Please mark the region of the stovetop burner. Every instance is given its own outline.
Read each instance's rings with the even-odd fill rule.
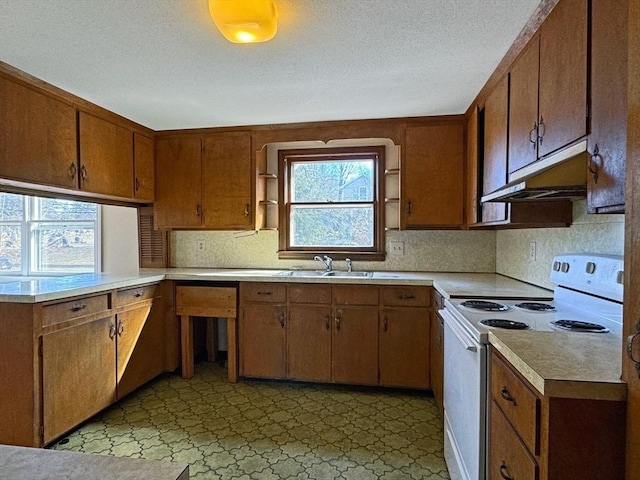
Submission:
[[[505,311],[510,308],[506,305],[495,302],[488,301],[482,300],[469,300],[461,303],[462,306],[469,308],[485,311]]]
[[[523,302],[513,305],[517,308],[523,310],[541,312],[552,312],[556,310],[554,306],[546,303],[536,302]]]
[[[519,330],[528,329],[529,325],[523,322],[516,321],[504,319],[487,319],[481,321],[482,324],[490,327],[494,327],[508,329]]]
[[[575,320],[558,320],[550,323],[553,325],[561,329],[578,332],[597,333],[607,333],[611,330],[601,325],[593,323]]]

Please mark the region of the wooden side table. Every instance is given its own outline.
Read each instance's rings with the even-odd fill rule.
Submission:
[[[218,318],[227,318],[228,380],[233,383],[237,382],[238,371],[237,352],[237,293],[236,288],[226,287],[200,286],[176,286],[176,314],[181,318],[181,342],[182,378],[191,378],[194,374],[193,317],[207,317],[214,318],[207,325],[207,342],[209,349],[209,360],[213,357],[212,349],[217,349],[216,335]]]

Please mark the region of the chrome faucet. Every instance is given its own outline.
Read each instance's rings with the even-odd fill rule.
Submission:
[[[347,272],[351,273],[353,270],[353,266],[352,261],[350,258],[346,258],[345,260],[347,269]]]
[[[316,260],[322,262],[324,266],[326,271],[328,272],[332,271],[332,265],[333,259],[329,256],[326,255],[322,257],[317,255],[313,257],[315,261]]]

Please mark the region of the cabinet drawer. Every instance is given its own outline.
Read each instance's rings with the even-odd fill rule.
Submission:
[[[378,287],[371,286],[351,285],[346,286],[334,286],[333,294],[335,303],[339,305],[378,305],[379,301],[379,291]]]
[[[495,402],[491,402],[490,436],[489,441],[488,478],[493,480],[509,478],[521,480],[538,480],[538,466]]]
[[[535,454],[539,454],[539,444],[538,440],[539,424],[540,400],[494,350],[492,355],[491,374],[491,389],[493,398],[530,451]]]
[[[176,314],[187,316],[226,317],[236,317],[236,289],[228,287],[184,286],[176,286]]]
[[[116,294],[116,306],[122,306],[141,301],[153,298],[159,284],[154,284],[152,285],[147,285],[141,286],[118,290]]]
[[[109,310],[109,294],[92,296],[44,306],[42,310],[42,325],[46,326],[67,321],[84,316],[98,313]]]
[[[286,303],[286,292],[287,286],[283,284],[273,283],[241,283],[240,288],[241,302],[253,302],[276,303]]]
[[[413,307],[415,306],[426,307],[430,306],[431,302],[430,287],[401,286],[395,287],[386,287],[382,288],[383,303],[387,306],[404,306]]]
[[[290,303],[301,304],[331,304],[331,286],[326,284],[288,284],[289,294],[289,299]]]

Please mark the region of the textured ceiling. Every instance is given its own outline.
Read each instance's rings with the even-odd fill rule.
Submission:
[[[279,30],[273,41],[261,44],[241,45],[228,43],[216,29],[208,13],[208,0],[0,0],[0,60],[155,130],[204,127],[464,113],[537,6],[540,0],[278,0]]]

